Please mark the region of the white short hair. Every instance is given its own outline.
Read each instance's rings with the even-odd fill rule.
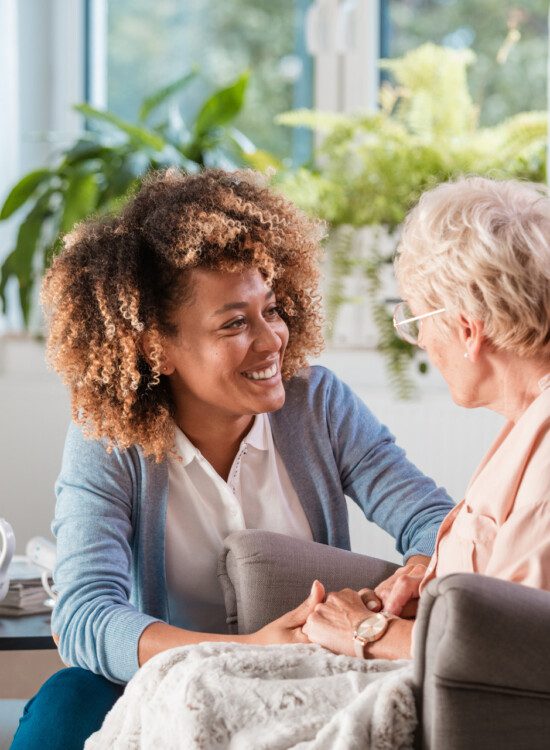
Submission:
[[[480,177],[465,177],[452,182],[444,183],[425,193],[406,218],[395,264],[396,274],[403,299],[433,309],[444,307],[452,314],[462,313],[484,322],[486,336],[497,349],[512,351],[526,357],[550,353],[550,198],[545,186],[514,180],[498,181]],[[444,327],[449,319],[447,315],[437,316],[438,324]]]

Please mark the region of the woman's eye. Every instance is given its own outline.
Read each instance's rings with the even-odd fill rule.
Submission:
[[[228,330],[241,328],[245,323],[245,318],[241,317],[231,321],[223,326],[223,329]]]
[[[222,326],[222,330],[237,330],[244,327],[247,323],[246,317],[240,317],[230,321]],[[280,313],[280,309],[277,305],[273,305],[263,312],[264,317],[268,319],[274,319],[279,317]]]

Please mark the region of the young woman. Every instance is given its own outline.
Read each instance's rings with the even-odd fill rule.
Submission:
[[[307,641],[300,628],[321,596],[317,593],[301,608],[252,635],[236,637],[227,633],[223,597],[215,572],[225,536],[241,528],[261,528],[342,547],[350,547],[345,494],[361,505],[366,516],[390,532],[410,565],[428,563],[440,523],[452,505],[447,495],[410,464],[389,433],[343,383],[324,368],[307,368],[307,358],[318,353],[322,345],[317,263],[320,227],[250,173],[207,172],[188,176],[173,170],[151,176],[120,215],[79,225],[68,237],[44,282],[43,299],[49,322],[48,357],[71,391],[74,423],[69,430],[58,485],[54,531],[59,549],[55,580],[59,595],[52,622],[63,660],[74,667],[55,674],[28,706],[12,748],[38,748],[45,736],[65,750],[83,745],[139,666],[156,654],[174,646],[216,640],[266,644]]]

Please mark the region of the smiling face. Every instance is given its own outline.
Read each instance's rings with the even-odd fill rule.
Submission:
[[[164,371],[168,376],[177,411],[178,423],[208,419],[224,421],[276,410],[284,405],[285,395],[281,374],[281,366],[289,335],[287,326],[280,316],[273,292],[257,269],[245,268],[235,272],[195,269],[190,272],[189,284],[192,291],[192,300],[183,304],[173,317],[178,332],[175,336],[167,339],[164,348]]]

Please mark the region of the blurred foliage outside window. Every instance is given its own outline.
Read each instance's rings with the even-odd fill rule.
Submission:
[[[26,175],[7,198],[0,219],[7,218],[30,200],[35,204],[20,225],[15,249],[0,268],[0,296],[5,298],[7,280],[16,276],[27,325],[32,291],[59,243],[59,234],[90,213],[110,210],[147,170],[172,163],[192,169],[208,164],[226,165],[227,157],[264,169],[270,157],[258,151],[261,165],[244,142],[249,140],[285,163],[275,180],[300,206],[327,221],[331,230],[327,248],[333,271],[327,306],[334,314],[344,300],[342,278],[361,266],[379,335],[379,348],[386,356],[402,396],[408,389],[403,372],[416,351],[396,339],[381,291],[381,276],[392,255],[373,244],[356,254],[355,230],[367,226],[385,227],[392,237],[411,204],[426,187],[465,172],[545,180],[546,113],[532,110],[546,110],[547,2],[528,0],[520,4],[504,0],[382,0],[384,53],[393,59],[380,64],[386,83],[381,89],[381,111],[376,114],[338,115],[298,111],[312,102],[311,60],[304,51],[303,23],[310,0],[233,0],[224,4],[209,0],[110,0],[108,7],[108,110],[105,114],[83,105],[79,109],[91,119],[118,130],[118,135],[93,128],[61,156],[59,163]],[[316,166],[308,161],[312,130],[322,133]],[[196,65],[201,69],[185,81],[166,86]],[[224,107],[207,104],[216,89]],[[230,98],[222,88],[229,83]]]
[[[388,57],[399,57],[427,41],[456,49],[469,48],[476,53],[476,63],[468,69],[469,91],[480,112],[479,122],[481,126],[493,125],[518,112],[547,109],[548,0],[443,0],[381,0],[385,3],[384,46],[383,53]]]
[[[310,157],[309,134],[303,132],[295,133],[274,123],[275,115],[295,107],[312,105],[311,61],[304,52],[303,23],[309,0],[176,0],[111,0],[108,4],[108,109],[129,121],[134,121],[141,101],[149,93],[164,86],[196,65],[200,70],[201,76],[169,104],[191,115],[204,99],[205,91],[229,83],[246,69],[252,72],[245,107],[234,124],[260,148],[275,154],[280,158],[302,163]]]

